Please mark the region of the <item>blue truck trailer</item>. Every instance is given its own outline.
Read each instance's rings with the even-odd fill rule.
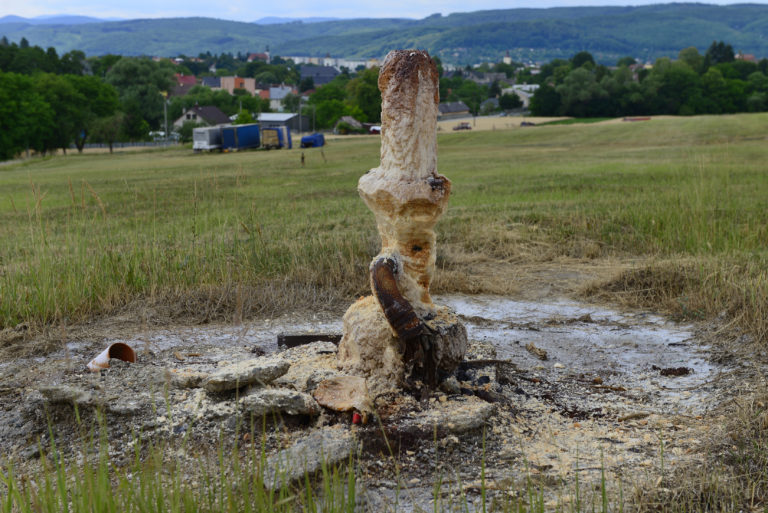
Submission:
[[[325,142],[324,139],[324,135],[320,133],[314,133],[301,138],[301,148],[319,147],[324,146]]]
[[[260,145],[260,128],[258,124],[245,124],[241,125],[226,126],[222,128],[222,150],[227,151],[234,151],[253,148],[258,148]]]
[[[281,126],[279,127],[268,127],[262,128],[262,147],[265,149],[272,149],[283,148],[292,149],[292,141],[289,128],[285,126]]]

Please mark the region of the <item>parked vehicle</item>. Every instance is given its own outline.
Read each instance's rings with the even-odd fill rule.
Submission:
[[[292,148],[292,143],[290,131],[288,128],[283,126],[284,127],[276,127],[262,128],[262,148],[267,149],[285,148],[290,149]]]
[[[193,133],[193,150],[197,152],[214,150],[233,151],[258,148],[269,149],[283,148],[292,149],[292,143],[290,131],[287,126],[263,128],[256,124],[246,124],[244,125],[230,125],[222,127],[212,127],[194,128]]]
[[[217,149],[221,149],[222,141],[222,131],[221,127],[202,127],[193,129],[193,150],[198,152],[201,151],[209,151]]]
[[[303,136],[300,144],[302,148],[317,147],[324,146],[325,142],[324,139],[324,135],[320,133],[314,133],[314,134]]]
[[[373,125],[375,126],[371,126],[368,131],[369,134],[381,134],[381,126],[379,125]]]
[[[459,124],[453,127],[454,132],[455,131],[462,130],[471,130],[472,128],[469,122],[460,122]]]
[[[260,145],[260,130],[258,124],[245,124],[241,125],[226,126],[221,129],[222,147],[223,151],[234,151],[252,148],[258,148]]]

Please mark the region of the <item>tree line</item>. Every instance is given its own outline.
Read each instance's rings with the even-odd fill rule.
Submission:
[[[86,141],[108,142],[146,139],[151,130],[159,130],[195,105],[214,105],[230,116],[238,115],[237,122],[252,122],[252,114],[270,111],[269,101],[237,89],[233,94],[196,85],[184,96],[165,98],[173,86],[175,72],[203,76],[213,74],[252,77],[265,87],[277,83],[290,84],[302,92],[283,99],[285,110],[311,116],[317,129],[332,128],[342,116],[351,116],[362,122],[379,123],[381,99],[377,85],[378,69],[343,70],[333,81],[315,89],[311,80],[300,80],[300,66],[276,56],[268,63],[259,60],[248,63],[245,54],[200,55],[196,58],[184,57],[176,65],[170,61],[107,55],[88,58],[77,50],[59,56],[54,48],[44,50],[22,39],[19,44],[12,43],[0,38],[0,159],[7,159],[25,151],[48,152],[74,145],[81,151]],[[690,115],[768,110],[768,61],[752,62],[736,59],[731,45],[714,41],[703,56],[693,47],[680,51],[677,60],[661,58],[648,70],[629,57],[620,60],[614,70],[597,63],[590,53],[581,51],[568,60],[556,59],[542,66],[538,75],[519,64],[488,64],[444,74],[438,58],[441,101],[463,101],[475,115],[499,109],[507,110],[520,107],[520,100],[514,94],[504,94],[498,81],[483,86],[468,78],[471,72],[501,72],[511,81],[540,84],[530,103],[533,114],[545,116],[607,117],[658,114]],[[300,105],[302,94],[309,94],[309,101]],[[492,105],[486,100],[497,99]]]
[[[345,69],[330,83],[316,88],[311,79],[301,80],[300,66],[289,60],[274,56],[269,63],[258,60],[247,62],[247,55],[201,53],[196,57],[183,56],[174,63],[167,59],[133,58],[110,54],[86,58],[85,53],[75,50],[60,56],[53,47],[45,50],[22,39],[19,44],[11,43],[4,37],[0,39],[0,158],[6,159],[23,152],[33,151],[43,154],[59,149],[64,151],[74,143],[80,152],[87,141],[111,144],[117,141],[147,140],[151,130],[161,130],[195,105],[214,105],[230,116],[237,116],[236,123],[252,122],[255,114],[271,111],[269,101],[237,89],[232,93],[196,85],[184,96],[167,96],[174,86],[176,73],[199,76],[230,75],[253,78],[263,87],[279,83],[295,86],[301,93],[288,95],[283,101],[285,110],[310,116],[316,129],[332,128],[342,116],[351,116],[362,122],[379,123],[381,98],[377,85],[378,68]],[[507,108],[517,107],[515,95],[500,95],[499,84],[479,85],[458,73],[441,78],[441,98],[446,101],[464,101],[476,115],[487,98],[500,97],[500,103]],[[189,139],[195,123],[189,121],[180,131],[184,139]],[[498,64],[493,69],[513,73],[515,68]],[[310,99],[300,106],[301,97],[307,95]],[[436,58],[441,76],[443,67]]]
[[[660,58],[650,68],[638,65],[632,57],[620,58],[615,69],[597,64],[589,52],[579,52],[568,60],[556,59],[541,67],[540,74],[524,77],[528,81],[541,84],[531,100],[531,111],[536,116],[610,117],[667,114],[686,115],[768,111],[768,60],[763,59],[758,63],[737,59],[732,46],[722,41],[713,42],[703,56],[694,46],[681,50],[676,59]]]

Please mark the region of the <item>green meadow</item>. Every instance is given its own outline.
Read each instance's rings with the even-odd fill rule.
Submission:
[[[374,219],[358,197],[355,186],[359,176],[379,163],[379,138],[366,136],[331,140],[324,149],[305,149],[306,166],[300,166],[300,150],[197,154],[186,148],[117,153],[72,153],[0,167],[0,329],[26,323],[34,330],[53,325],[72,324],[144,304],[165,305],[169,316],[199,320],[238,318],[343,304],[368,288],[367,265],[379,248]],[[721,315],[759,341],[768,343],[768,114],[656,119],[648,122],[537,126],[512,130],[440,134],[438,169],[454,182],[448,211],[438,224],[438,272],[434,287],[438,292],[509,293],[515,291],[514,266],[544,262],[630,262],[622,271],[584,289],[582,293],[635,306],[649,307],[680,317],[703,319]]]

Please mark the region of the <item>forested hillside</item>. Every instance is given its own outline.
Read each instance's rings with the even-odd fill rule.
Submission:
[[[307,23],[257,24],[204,18],[152,19],[70,25],[36,25],[25,23],[0,23],[0,34],[13,41],[23,38],[40,47],[54,46],[60,53],[78,49],[89,55],[117,54],[170,56],[185,54],[261,51],[268,46],[273,54],[351,57],[381,57],[391,48],[414,47],[427,49],[447,63],[464,64],[497,59],[508,51],[513,59],[546,61],[555,58],[566,58],[581,50],[590,51],[600,63],[610,64],[627,55],[646,60],[675,55],[682,48],[694,46],[704,51],[713,40],[728,40],[737,51],[768,56],[768,6],[749,4],[722,6],[699,4],[660,4],[635,7],[583,7],[540,9],[512,9],[430,16],[421,20],[399,19],[360,19]]]

